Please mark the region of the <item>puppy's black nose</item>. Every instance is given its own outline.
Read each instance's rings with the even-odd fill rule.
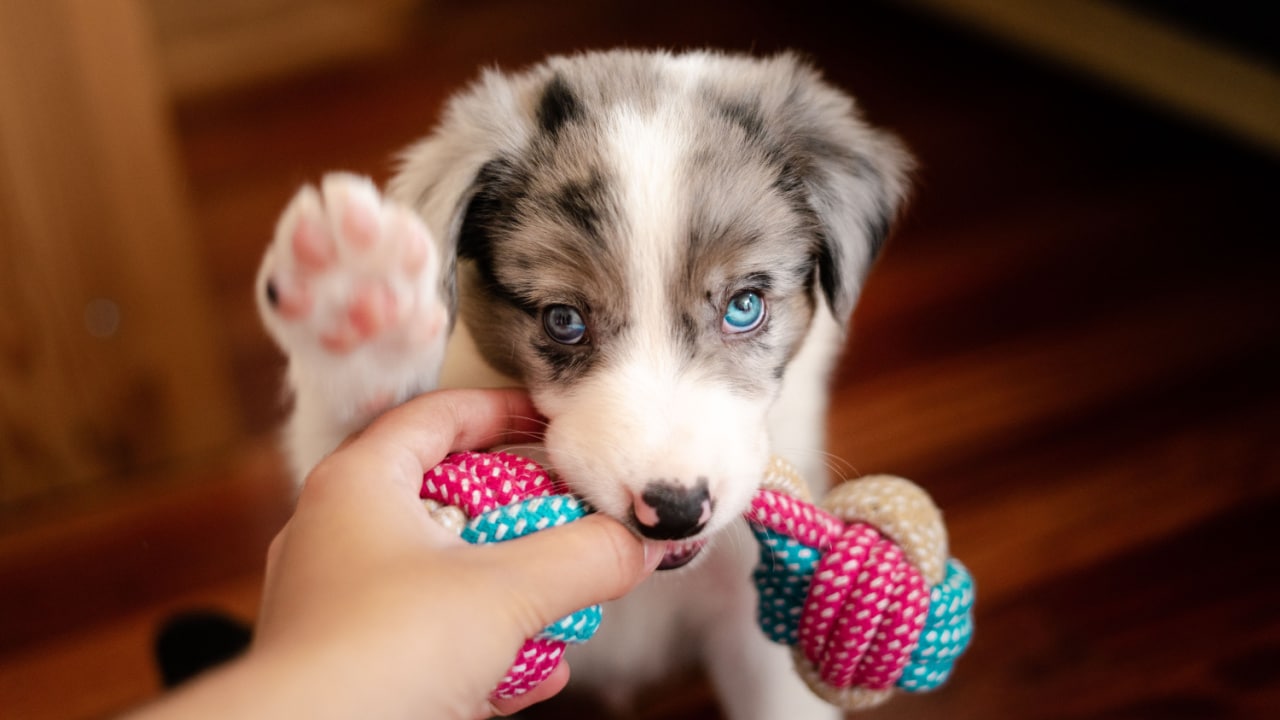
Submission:
[[[695,534],[704,527],[711,514],[712,505],[706,479],[701,477],[692,488],[661,479],[649,482],[641,495],[634,500],[633,513],[641,534],[651,539],[672,540],[688,537]]]

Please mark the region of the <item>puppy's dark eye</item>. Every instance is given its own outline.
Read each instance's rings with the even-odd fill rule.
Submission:
[[[545,331],[549,337],[561,344],[574,345],[582,343],[586,336],[587,328],[580,312],[577,308],[567,305],[550,305],[543,309],[543,323]]]
[[[755,329],[761,325],[765,317],[766,304],[762,295],[753,290],[745,290],[739,292],[732,297],[727,305],[722,322],[722,332],[730,334],[744,333]]]

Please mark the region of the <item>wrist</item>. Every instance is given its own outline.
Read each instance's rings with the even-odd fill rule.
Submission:
[[[368,717],[390,718],[422,716],[429,698],[406,697],[391,687],[397,683],[370,683],[367,673],[377,673],[379,669],[366,667],[363,675],[351,671],[350,662],[331,650],[318,648],[305,651],[255,650],[195,679],[156,702],[129,715],[130,720],[162,720],[170,717],[188,720],[277,717],[305,717],[310,719]],[[453,717],[447,713],[428,713],[428,717]]]

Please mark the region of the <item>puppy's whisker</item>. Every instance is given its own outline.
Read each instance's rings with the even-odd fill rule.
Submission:
[[[828,471],[831,481],[837,482],[858,477],[862,474],[853,463],[842,457],[819,449],[800,447],[777,447],[778,454],[785,458],[796,458],[817,457],[821,458],[824,466]]]
[[[498,447],[511,448],[521,446],[508,443],[504,440],[508,437],[508,433],[502,432],[495,432],[487,435],[482,438],[480,442],[476,444],[476,449],[486,449]],[[520,435],[523,437],[533,437],[534,443],[524,443],[523,446],[528,448],[539,447],[542,440],[546,434],[542,432],[527,432]]]
[[[515,444],[513,445],[506,445],[502,446],[503,450],[517,455],[524,456],[538,451],[543,447],[539,444]]]
[[[550,428],[550,422],[544,418],[537,416],[513,415],[512,418],[517,420],[526,421],[544,428]]]

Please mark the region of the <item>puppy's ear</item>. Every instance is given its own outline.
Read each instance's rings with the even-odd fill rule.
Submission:
[[[893,223],[906,200],[907,186],[905,172],[911,165],[909,156],[895,138],[865,130],[857,151],[843,153],[838,149],[815,153],[810,174],[806,180],[810,201],[821,227],[817,253],[817,266],[821,289],[834,316],[842,323],[848,322],[868,271],[881,250]]]
[[[788,54],[777,60],[791,64],[793,73],[788,100],[782,108],[789,130],[786,145],[795,180],[819,227],[815,255],[820,289],[835,318],[843,324],[849,319],[869,267],[878,254],[908,194],[908,176],[915,163],[897,138],[869,127],[862,119],[851,97],[822,81],[814,70]]]
[[[401,155],[399,168],[387,187],[389,197],[417,211],[424,219],[438,242],[444,269],[442,294],[450,304],[450,317],[456,316],[457,302],[457,259],[476,260],[482,271],[489,266],[489,244],[494,224],[510,217],[509,207],[501,206],[500,186],[510,185],[515,175],[514,166],[502,158],[512,155],[528,134],[526,115],[520,109],[514,79],[495,71],[487,71],[465,91],[452,97],[439,124],[428,138],[406,149]]]

